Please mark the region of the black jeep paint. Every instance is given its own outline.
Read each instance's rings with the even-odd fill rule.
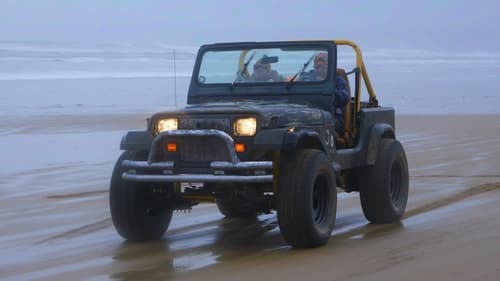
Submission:
[[[277,211],[280,230],[288,243],[296,247],[313,247],[323,245],[328,240],[335,223],[337,186],[349,191],[360,191],[365,216],[371,221],[377,223],[393,222],[402,218],[408,194],[408,178],[407,163],[403,148],[396,140],[394,108],[381,107],[372,91],[368,102],[360,102],[360,78],[359,67],[354,69],[355,79],[352,116],[346,111],[346,118],[353,119],[350,131],[343,132],[351,135],[336,137],[333,109],[337,61],[337,47],[334,41],[305,41],[301,42],[248,42],[204,45],[200,48],[195,65],[186,108],[156,113],[149,119],[146,130],[128,132],[122,139],[120,148],[125,151],[116,164],[111,183],[110,199],[113,221],[122,236],[128,239],[159,239],[170,222],[154,227],[156,219],[142,212],[153,208],[156,212],[170,217],[173,210],[186,210],[202,201],[215,200],[219,209],[226,217],[242,217]],[[291,85],[286,82],[235,84],[205,84],[205,75],[200,83],[197,78],[203,54],[208,51],[243,50],[259,47],[298,49],[312,46],[328,50],[329,69],[325,80],[311,83],[298,82]],[[250,117],[256,118],[255,136],[238,136],[233,133],[235,120]],[[177,118],[177,130],[157,132],[158,121],[167,118]],[[236,152],[235,144],[245,145],[245,152]],[[136,191],[146,189],[143,197],[134,197]],[[387,196],[388,192],[397,188],[399,196]],[[145,229],[141,229],[143,220],[151,224]],[[391,183],[391,178],[400,179],[395,185]],[[190,185],[194,183],[203,183],[199,188]],[[175,145],[175,150],[168,151],[169,145]],[[357,47],[353,42],[341,43]],[[368,79],[365,69],[363,79]]]
[[[121,149],[128,150],[149,150],[154,135],[157,120],[169,117],[179,117],[179,129],[220,129],[231,135],[232,120],[238,117],[253,116],[258,117],[258,128],[255,137],[232,137],[237,141],[245,142],[248,146],[248,154],[261,155],[276,149],[295,149],[301,146],[320,149],[328,153],[330,159],[336,163],[334,170],[338,171],[366,165],[372,165],[376,156],[378,144],[382,138],[395,138],[394,119],[394,110],[390,108],[362,108],[359,117],[359,129],[360,135],[355,147],[347,149],[336,150],[331,138],[334,131],[331,113],[307,103],[286,103],[283,99],[274,103],[270,101],[251,101],[197,104],[189,106],[181,110],[157,113],[151,117],[147,131],[139,131],[129,132],[122,140]],[[294,132],[289,132],[289,128],[294,128]],[[258,159],[247,158],[243,160],[256,160]]]

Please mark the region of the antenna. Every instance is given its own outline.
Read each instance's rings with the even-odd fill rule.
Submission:
[[[174,47],[173,52],[173,60],[174,76],[174,103],[176,109],[177,107],[177,103],[176,88],[176,51]]]

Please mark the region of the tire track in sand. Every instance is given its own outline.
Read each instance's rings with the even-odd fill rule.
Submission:
[[[38,245],[59,239],[67,239],[77,237],[83,235],[92,233],[111,226],[112,224],[111,218],[108,218],[92,223],[76,228],[67,231],[50,237],[34,243],[34,245]]]
[[[495,183],[488,183],[472,187],[450,196],[433,202],[428,203],[414,209],[407,211],[403,218],[405,219],[424,213],[443,207],[447,206],[470,197],[495,190],[500,188],[500,182]],[[111,218],[107,218],[102,220],[76,228],[40,241],[34,244],[37,245],[49,242],[58,239],[66,239],[76,237],[94,232],[111,226],[112,224]],[[356,228],[349,231],[335,236],[336,239],[340,239],[350,237],[365,232],[365,226]],[[387,225],[376,225],[371,231],[376,231],[382,228],[391,227],[391,224]]]
[[[452,204],[470,197],[495,190],[500,188],[500,182],[495,183],[488,183],[476,186],[469,188],[445,198],[432,202],[423,205],[414,209],[407,211],[403,219],[404,219],[427,212]]]
[[[486,174],[468,175],[448,174],[432,174],[428,175],[411,175],[410,178],[500,178],[500,174]]]
[[[410,210],[407,210],[402,220],[447,206],[473,196],[500,189],[500,181],[495,183],[488,183],[472,187],[447,197],[431,202]],[[366,235],[368,234],[373,235],[377,233],[384,233],[389,229],[397,229],[402,227],[402,221],[390,224],[371,224],[371,223],[354,228],[348,231],[333,235],[332,239],[338,240],[349,239],[350,237],[354,237],[358,235]]]
[[[88,197],[101,194],[103,193],[107,193],[108,192],[107,188],[106,190],[102,189],[104,190],[96,190],[83,192],[77,193],[59,194],[46,196],[47,199],[64,199],[75,198]]]

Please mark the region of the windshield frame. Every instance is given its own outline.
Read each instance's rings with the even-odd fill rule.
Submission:
[[[263,43],[256,43],[250,44],[246,43],[234,44],[230,43],[213,45],[215,48],[201,48],[198,56],[197,63],[194,68],[193,75],[196,79],[192,80],[202,87],[220,86],[232,84],[231,82],[225,83],[200,83],[198,78],[199,76],[203,58],[207,52],[234,51],[246,51],[250,52],[259,49],[292,49],[297,48],[298,50],[303,49],[319,49],[328,52],[328,58],[330,63],[331,61],[331,50],[323,44],[314,44],[307,42],[307,44],[302,43],[300,44],[295,44],[287,42],[278,42],[273,44],[272,42],[267,42]],[[331,63],[329,65],[326,78],[324,80],[314,81],[301,81],[296,79],[293,83],[325,83],[332,71]],[[269,82],[257,82],[255,81],[249,82],[248,81],[243,83],[237,83],[238,85],[257,86],[264,84],[269,86]],[[287,81],[280,81],[271,83],[274,85],[282,84],[287,84]],[[297,65],[299,68],[301,65]]]
[[[220,43],[201,46],[193,70],[188,96],[188,103],[191,96],[216,96],[225,97],[232,96],[237,97],[271,95],[275,96],[279,94],[283,96],[292,95],[318,95],[331,95],[334,84],[334,76],[336,72],[337,64],[337,49],[334,41],[292,41],[288,42],[249,42],[227,43]],[[241,83],[234,87],[231,87],[231,83],[221,83],[203,84],[198,81],[202,59],[205,53],[209,51],[228,51],[241,50],[264,49],[269,49],[272,48],[323,49],[328,52],[328,61],[329,65],[326,78],[321,81],[295,81],[291,87],[287,87],[288,82],[261,82]]]

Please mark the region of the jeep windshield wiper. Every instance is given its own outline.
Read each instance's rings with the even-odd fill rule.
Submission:
[[[245,73],[248,67],[248,66],[253,59],[256,53],[255,50],[249,57],[247,61],[244,64],[243,68],[239,71],[237,73],[235,78],[232,83],[230,87],[230,90],[232,90],[237,83],[238,85],[239,81],[241,81],[243,73]]]
[[[289,88],[294,84],[297,77],[304,72],[304,70],[308,67],[315,55],[313,54],[303,65],[299,71],[293,76],[287,84],[286,86],[287,90]]]

